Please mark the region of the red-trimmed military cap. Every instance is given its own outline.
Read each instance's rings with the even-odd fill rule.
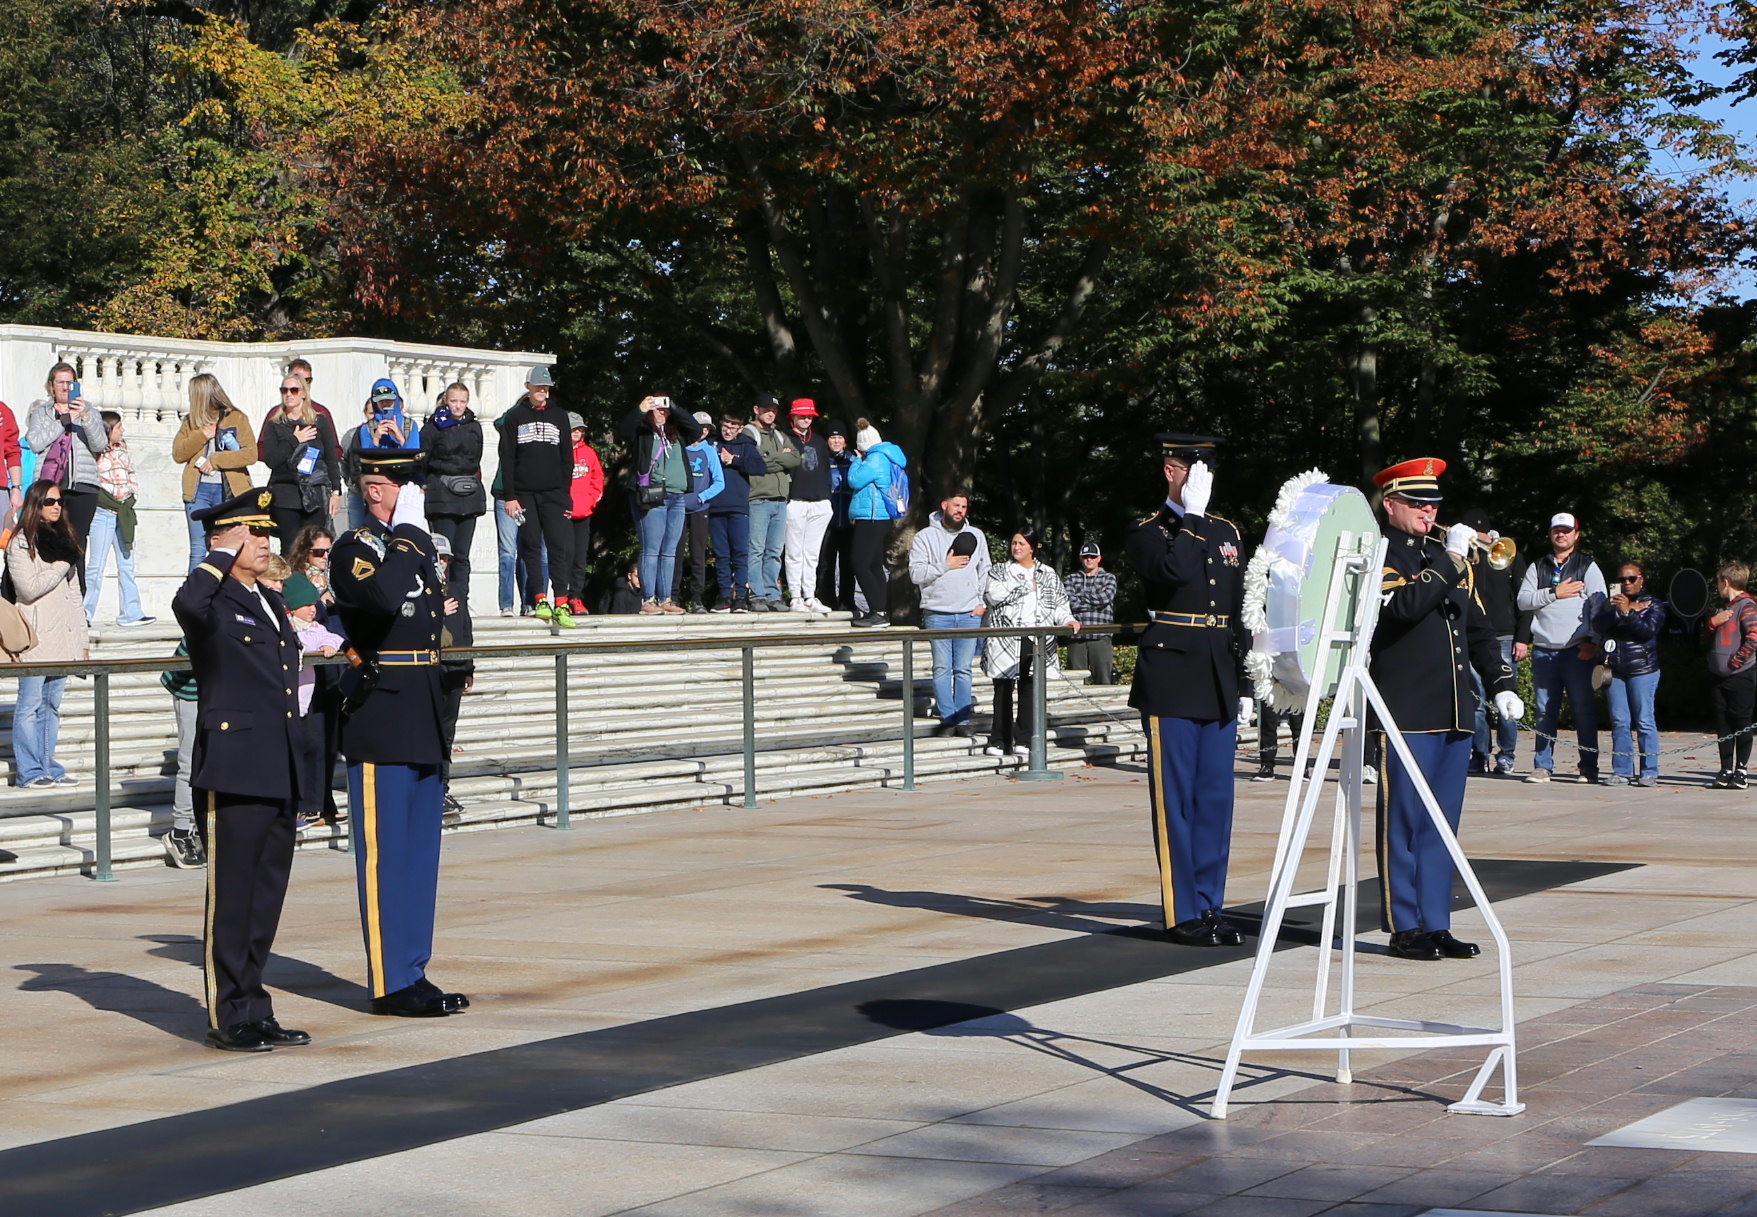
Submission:
[[[1441,458],[1423,457],[1396,464],[1381,471],[1374,478],[1375,485],[1383,490],[1386,495],[1394,494],[1413,502],[1438,503],[1443,499],[1437,480],[1446,471],[1447,463]]]

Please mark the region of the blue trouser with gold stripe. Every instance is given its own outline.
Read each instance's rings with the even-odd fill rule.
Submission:
[[[1149,788],[1166,926],[1200,917],[1205,911],[1223,908],[1233,814],[1233,795],[1237,721],[1200,720],[1143,715],[1143,726],[1149,741]]]
[[[1442,837],[1431,818],[1402,759],[1381,733],[1382,779],[1378,787],[1377,850],[1383,911],[1381,925],[1387,932],[1449,930],[1455,869]],[[1472,734],[1457,732],[1408,733],[1403,738],[1455,834],[1460,822],[1471,753]]]
[[[380,998],[421,981],[431,957],[444,792],[438,765],[351,763],[348,767],[350,804],[355,826],[355,858],[371,995]]]

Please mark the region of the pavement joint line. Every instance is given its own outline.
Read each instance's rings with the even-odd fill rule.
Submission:
[[[1247,961],[1254,946],[1207,952],[1171,952],[1157,933],[1139,928],[1103,929],[1043,943],[718,1007],[661,1016],[332,1081],[229,1104],[0,1150],[0,1205],[10,1217],[79,1217],[136,1212],[405,1151],[744,1070],[1137,983]],[[1485,859],[1474,863],[1492,901],[1529,895],[1638,864]],[[1377,925],[1377,880],[1362,879],[1361,929]],[[1289,923],[1276,951],[1312,945],[1314,931]],[[1267,1084],[1305,1071],[1257,1065]],[[1247,923],[1261,902],[1228,911]],[[247,1152],[253,1138],[264,1152]]]

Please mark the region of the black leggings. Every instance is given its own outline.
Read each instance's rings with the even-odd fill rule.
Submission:
[[[1753,740],[1751,730],[1757,709],[1757,669],[1714,679],[1710,691],[1716,734],[1722,738],[1719,743],[1720,769],[1724,772],[1746,768],[1750,758]],[[1723,738],[1741,732],[1736,739]]]
[[[525,577],[526,598],[532,602],[545,594],[543,578],[543,548],[547,546],[549,580],[557,598],[578,594],[566,584],[573,572],[571,547],[572,523],[567,514],[571,506],[570,491],[564,488],[556,490],[520,492],[515,496],[525,515],[518,529],[519,551]]]
[[[270,509],[283,555],[289,554],[298,534],[305,526],[312,525],[328,528],[331,523],[326,503],[320,510],[310,511],[273,505]]]
[[[852,523],[853,532],[851,562],[855,577],[866,599],[869,613],[882,613],[887,611],[888,595],[888,581],[885,566],[885,556],[892,525],[890,521],[875,521],[857,520]]]
[[[77,563],[82,594],[86,586],[85,551],[89,544],[89,539],[99,500],[97,488],[62,488],[64,516],[73,528],[79,543],[81,553]]]
[[[446,537],[452,550],[448,579],[450,583],[460,583],[467,588],[471,571],[470,553],[478,517],[471,515],[430,515],[427,520],[433,534]]]
[[[568,518],[568,527],[571,545],[567,595],[583,601],[586,594],[590,570],[590,553],[592,530],[592,518],[588,516],[580,519]]]
[[[1021,638],[1019,674],[1017,678],[998,678],[994,680],[995,691],[991,745],[1009,752],[1019,743],[1028,742],[1035,726],[1034,640]],[[1015,721],[1014,706],[1015,687],[1018,694],[1018,713]]]

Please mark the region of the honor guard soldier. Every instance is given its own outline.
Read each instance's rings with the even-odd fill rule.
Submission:
[[[1386,468],[1373,479],[1383,492],[1387,548],[1381,591],[1382,605],[1372,642],[1370,672],[1396,725],[1454,833],[1460,821],[1473,740],[1475,697],[1469,669],[1474,665],[1502,717],[1516,721],[1524,715],[1511,667],[1504,661],[1495,632],[1472,585],[1469,555],[1475,532],[1467,523],[1451,526],[1443,544],[1432,535],[1441,495],[1437,481],[1447,463],[1436,458],[1421,458]],[[1382,779],[1378,787],[1377,835],[1384,929],[1391,934],[1390,953],[1408,959],[1472,958],[1480,953],[1477,945],[1456,939],[1450,932],[1454,864],[1398,752],[1381,737]]]
[[[1167,433],[1158,435],[1168,493],[1163,507],[1127,530],[1125,556],[1144,583],[1151,621],[1140,642],[1129,703],[1141,712],[1150,747],[1149,782],[1167,939],[1190,946],[1235,946],[1243,935],[1221,917],[1230,847],[1236,734],[1244,656],[1250,644],[1241,620],[1244,568],[1237,526],[1208,512],[1218,438]]]
[[[431,956],[444,798],[440,648],[444,606],[433,541],[425,525],[424,496],[413,480],[420,456],[401,450],[362,453],[361,491],[369,514],[367,525],[346,532],[331,548],[330,579],[355,666],[344,678],[341,750],[347,765],[358,883],[373,1013],[414,1017],[447,1016],[469,1007],[466,996],[443,992],[424,975]]]
[[[210,1021],[207,1042],[220,1050],[257,1052],[310,1043],[308,1033],[280,1027],[261,979],[277,930],[293,859],[297,800],[297,679],[302,654],[280,594],[257,582],[270,560],[269,538],[275,534],[269,490],[256,489],[192,515],[206,530],[209,551],[173,598],[173,609],[186,637],[198,694],[190,783],[209,862],[204,937],[205,992]]]

